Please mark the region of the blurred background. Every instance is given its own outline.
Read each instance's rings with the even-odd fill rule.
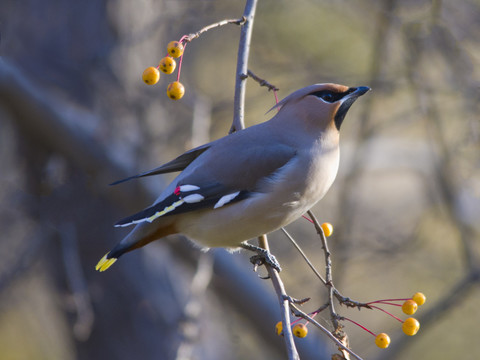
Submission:
[[[181,79],[187,93],[181,101],[172,101],[166,97],[166,86],[176,77],[163,75],[158,85],[148,86],[141,81],[142,72],[165,56],[167,43],[219,20],[242,17],[245,3],[241,1],[203,0],[78,1],[66,0],[2,0],[0,7],[0,359],[284,359],[283,341],[273,333],[280,316],[272,285],[252,272],[248,254],[213,250],[204,254],[183,238],[172,237],[125,256],[104,274],[93,270],[98,260],[129,231],[111,226],[119,219],[149,205],[171,177],[161,176],[110,187],[112,181],[158,166],[194,146],[224,136],[231,126],[237,49],[240,28],[233,24],[206,33],[186,46]],[[330,221],[335,229],[329,242],[332,253],[334,282],[342,294],[358,301],[409,297],[418,290],[426,293],[427,301],[415,315],[422,325],[416,337],[405,337],[398,322],[378,311],[337,308],[340,314],[361,323],[375,333],[387,332],[393,340],[388,350],[378,350],[371,335],[347,321],[344,325],[354,352],[367,359],[472,359],[480,356],[478,337],[480,282],[480,156],[479,137],[480,1],[358,0],[353,1],[261,0],[256,11],[249,69],[280,88],[280,98],[299,88],[324,81],[373,88],[352,107],[342,127],[340,172],[332,189],[313,210],[321,222]],[[270,248],[284,267],[281,276],[291,297],[312,299],[302,309],[311,312],[326,302],[327,292],[281,232],[270,235]],[[274,104],[274,96],[249,79],[247,87],[246,126],[270,119],[267,110]],[[324,268],[324,256],[318,237],[309,222],[301,219],[287,228],[321,272]],[[336,349],[321,332],[311,326],[308,338],[296,340],[303,359],[329,359]],[[316,317],[325,326],[331,326],[327,312]],[[386,308],[404,319],[398,308]]]

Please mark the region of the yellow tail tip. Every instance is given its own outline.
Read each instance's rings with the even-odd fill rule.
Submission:
[[[98,271],[102,272],[106,270],[116,262],[117,258],[111,258],[107,259],[107,257],[109,253],[107,253],[98,263],[95,268]]]

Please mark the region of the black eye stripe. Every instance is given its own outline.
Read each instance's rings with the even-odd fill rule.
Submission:
[[[310,95],[313,95],[318,97],[327,102],[332,103],[333,103],[341,99],[345,96],[353,92],[349,89],[348,91],[340,93],[328,90],[323,90],[311,93]]]

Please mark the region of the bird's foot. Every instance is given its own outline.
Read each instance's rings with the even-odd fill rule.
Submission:
[[[242,243],[241,247],[244,249],[256,252],[258,254],[251,257],[250,261],[254,266],[254,271],[257,271],[258,266],[262,265],[267,264],[279,272],[282,270],[279,263],[273,254],[272,254],[267,250],[263,248],[247,243]]]

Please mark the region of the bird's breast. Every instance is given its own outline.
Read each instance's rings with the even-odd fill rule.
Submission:
[[[338,148],[325,149],[325,147],[311,149],[307,152],[299,152],[297,156],[265,180],[256,192],[247,199],[216,209],[212,211],[208,210],[197,212],[194,216],[188,213],[179,217],[178,225],[181,232],[191,237],[204,246],[211,247],[238,247],[242,242],[273,231],[289,224],[301,216],[323,197],[334,181],[338,169],[339,157]]]
[[[313,153],[311,158],[312,160],[307,174],[305,174],[306,178],[305,195],[309,202],[313,202],[310,207],[320,200],[326,193],[333,183],[336,177],[339,165],[339,150],[338,145],[334,147],[331,147],[315,149],[312,150]]]

